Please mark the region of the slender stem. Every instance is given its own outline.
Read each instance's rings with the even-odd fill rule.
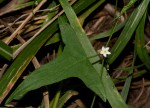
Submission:
[[[106,45],[106,48],[108,45],[116,28],[118,21],[119,18],[117,18],[117,16],[113,16],[116,17],[114,19],[116,19],[115,21],[116,21],[114,26],[110,34],[110,36],[109,38]],[[118,3],[118,0],[116,0],[116,4],[115,5],[116,8],[115,8],[115,14],[117,9],[117,3]],[[117,18],[117,19],[116,19]]]
[[[89,59],[95,57],[99,55],[100,54],[98,54],[88,57]]]
[[[110,41],[115,30],[118,22],[117,20],[110,34],[110,36],[107,42],[106,47],[107,47]]]
[[[93,108],[95,102],[96,96],[97,95],[94,95],[91,106],[90,108]]]
[[[100,72],[101,73],[100,78],[102,79],[103,74],[103,70],[104,62],[105,59],[103,59],[102,62],[102,66]]]

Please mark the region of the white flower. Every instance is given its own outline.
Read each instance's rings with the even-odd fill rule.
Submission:
[[[108,55],[112,54],[108,51],[109,49],[109,47],[104,47],[103,45],[102,49],[97,51],[98,53],[104,55],[102,56],[107,57],[107,55]]]

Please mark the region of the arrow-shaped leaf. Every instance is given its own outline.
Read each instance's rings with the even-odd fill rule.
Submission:
[[[99,75],[91,64],[83,49],[77,38],[76,34],[72,28],[66,23],[64,25],[60,20],[60,27],[62,32],[63,40],[66,45],[66,47],[65,47],[62,55],[52,62],[49,63],[36,70],[24,81],[23,82],[9,98],[8,102],[14,98],[16,99],[21,97],[27,92],[31,90],[36,89],[42,86],[52,84],[67,78],[74,77],[80,78],[91,90],[95,91],[97,95],[101,96],[104,101],[105,99],[105,94],[102,83],[101,85],[101,80],[99,76]]]
[[[25,93],[29,91],[40,87],[45,85],[52,84],[61,80],[71,77],[77,77],[81,79],[85,84],[85,85],[93,91],[104,100],[105,100],[105,94],[104,89],[106,92],[106,97],[110,103],[113,108],[118,108],[122,107],[123,108],[127,108],[127,105],[126,105],[117,91],[110,77],[107,73],[106,69],[102,67],[102,65],[98,63],[92,65],[92,61],[98,60],[100,58],[96,57],[93,57],[93,58],[89,60],[89,54],[90,56],[96,53],[93,48],[82,29],[73,10],[72,9],[68,3],[67,5],[67,1],[60,1],[62,5],[70,22],[72,27],[66,24],[63,25],[63,27],[60,26],[63,38],[63,40],[66,45],[66,46],[62,55],[54,61],[45,65],[38,69],[29,76],[17,89],[10,97],[8,101],[8,102],[14,98],[18,99],[18,96],[22,97]],[[103,72],[101,72],[101,68],[102,68]],[[36,83],[34,82],[40,82],[38,83],[34,84]],[[64,7],[65,3],[66,7]],[[73,17],[68,17],[71,16]],[[45,72],[40,72],[43,71]]]
[[[41,31],[37,37],[33,40],[32,41],[17,57],[11,65],[7,70],[3,76],[0,81],[0,103],[1,103],[12,88],[18,79],[30,62],[34,56],[42,46],[49,38],[54,33],[58,30],[58,24],[57,20],[51,24],[46,27],[45,28],[45,29]],[[79,1],[78,0],[74,6],[73,6],[76,12],[77,13],[81,12],[84,9],[97,0],[80,0]]]

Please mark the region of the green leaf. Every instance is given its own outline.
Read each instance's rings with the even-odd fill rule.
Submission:
[[[127,96],[128,96],[131,83],[133,76],[134,69],[133,69],[131,70],[130,70],[128,74],[128,78],[126,79],[125,83],[121,92],[121,95],[125,102],[127,100]],[[135,49],[134,51],[134,57],[132,63],[132,68],[134,66],[136,58],[137,55]]]
[[[133,73],[133,78],[135,78],[140,77],[146,73],[147,73],[147,70],[143,70]],[[118,78],[113,79],[113,81],[116,85],[117,83],[123,81],[121,82],[126,81],[124,80],[130,76],[126,75]]]
[[[135,9],[131,16],[129,18],[126,25],[125,26],[125,27],[119,37],[112,49],[111,51],[111,55],[109,56],[108,57],[108,63],[111,64],[115,61],[115,60],[120,54],[127,44],[128,43],[136,28],[139,23],[139,22],[141,19],[143,15],[146,10],[150,0],[143,0],[143,1],[139,6],[137,9]]]
[[[78,94],[78,92],[70,90],[68,91],[66,91],[64,95],[60,97],[62,98],[59,99],[58,105],[57,103],[57,108],[62,108],[63,106],[68,100],[68,99],[72,98],[70,97]]]
[[[17,57],[11,65],[7,70],[3,76],[0,81],[0,102],[2,102],[5,97],[9,92],[16,82],[22,73],[28,65],[34,56],[38,51],[41,47],[51,35],[56,29],[57,31],[57,22],[54,22],[53,24],[48,27],[43,31],[28,45]],[[52,30],[49,30],[50,29]],[[48,34],[50,35],[47,35]]]
[[[145,22],[146,16],[146,11],[145,13],[142,20],[141,21],[136,30],[135,42],[137,53],[140,59],[144,64],[147,68],[148,69],[150,70],[150,58],[147,50],[145,46],[144,31]]]
[[[97,72],[97,74],[98,72],[101,79],[102,77],[102,83],[103,81],[104,88],[106,92],[106,97],[113,108],[118,108],[122,107],[123,108],[127,108],[127,106],[123,100],[122,99],[120,95],[115,87],[113,82],[112,81],[112,80],[106,70],[106,68],[102,68],[104,67],[100,64],[95,62],[99,60],[99,59],[97,56],[90,59],[90,61],[91,63],[96,63],[94,65],[93,66]],[[59,1],[63,8],[70,23],[70,24],[75,31],[80,42],[86,55],[88,56],[86,57],[91,57],[95,55],[96,55],[96,53],[90,42],[87,37],[79,22],[79,21],[76,16],[74,12],[69,4],[66,0],[59,0]],[[90,90],[92,90],[97,94],[97,91],[92,89]],[[97,95],[99,96],[102,98],[101,95]],[[103,93],[102,90],[101,92]],[[101,83],[100,81],[99,83]]]
[[[56,43],[61,41],[61,38],[59,33],[55,33],[52,38],[48,40],[45,44],[46,45],[48,45]]]
[[[106,68],[103,68],[103,71],[102,80],[105,88],[106,96],[112,108],[128,108],[128,104],[127,106],[124,101],[118,92],[113,82],[112,81],[112,80],[107,72]]]
[[[90,40],[101,39],[107,37],[109,37],[111,33],[114,28],[110,29],[104,32],[97,34],[91,36],[90,39]],[[117,25],[115,30],[113,31],[116,32],[123,28],[125,25],[127,21],[127,20],[122,23]]]
[[[95,54],[96,53],[93,48],[83,30],[78,21],[76,16],[74,12],[70,6],[67,1],[60,1],[60,2],[63,7],[70,22],[72,27],[68,27],[70,26],[66,24],[62,27],[60,26],[63,38],[63,40],[66,45],[66,46],[62,55],[54,61],[45,65],[38,69],[29,76],[17,89],[10,97],[8,101],[8,103],[11,99],[21,97],[27,92],[45,85],[52,84],[54,83],[70,77],[76,77],[80,79],[84,82],[86,86],[96,93],[101,99],[105,100],[105,93],[108,100],[113,108],[118,108],[122,107],[123,108],[127,108],[127,105],[126,105],[117,91],[111,79],[106,70],[101,64],[97,63],[93,64],[93,67],[92,64],[94,60],[94,62],[100,59],[98,57],[94,57],[89,60],[90,56]],[[40,82],[38,83],[35,86],[35,82]],[[100,72],[98,72],[103,68],[102,70],[104,71]],[[42,74],[44,73],[40,71],[45,71],[46,73]],[[72,30],[70,29],[73,28]],[[105,90],[106,92],[103,91]]]
[[[140,68],[144,66],[144,64],[140,64],[142,65],[128,67],[120,68],[115,69],[115,70],[119,70],[128,71],[135,69]]]
[[[106,97],[113,108],[118,108],[122,107],[123,108],[127,108],[127,106],[123,100],[122,99],[120,95],[115,87],[113,82],[112,81],[112,80],[106,70],[106,68],[103,68],[103,66],[101,64],[97,63],[94,62],[99,61],[99,57],[94,57],[92,56],[96,55],[96,53],[90,42],[87,37],[83,29],[80,24],[78,19],[73,10],[69,4],[66,0],[59,0],[59,1],[63,8],[70,23],[70,24],[75,31],[83,49],[87,57],[93,57],[94,58],[90,58],[90,62],[91,64],[94,63],[93,66],[98,74],[99,74],[100,78],[102,78],[103,86],[104,84],[104,89],[106,94]],[[88,87],[92,90],[97,94],[97,93],[96,89],[92,89],[88,86],[86,87]],[[102,89],[101,87],[101,91],[98,92],[100,92],[104,95],[105,95],[102,91]],[[97,95],[102,99],[104,99],[100,96],[102,95]],[[101,80],[98,82],[97,83],[101,83]],[[94,73],[93,71],[92,75]],[[102,84],[98,85],[100,86]],[[96,76],[95,77],[96,79]]]
[[[52,35],[53,34],[58,30],[58,24],[57,20],[52,23],[53,24],[48,25],[45,29],[41,31],[39,35],[32,40],[30,44],[26,46],[26,47],[17,57],[7,70],[3,76],[0,81],[0,103],[1,103],[12,88],[18,79],[30,62],[34,56],[43,45]],[[86,0],[78,0],[74,6],[73,6],[77,13],[81,12],[83,10],[97,0],[91,0],[87,2]]]
[[[8,46],[8,45],[1,41],[0,42],[0,55],[6,59],[9,60],[13,59],[12,58],[12,48]]]
[[[105,93],[101,94],[102,90],[104,93],[103,89],[103,85],[99,83],[101,82],[101,80],[98,74],[94,68],[89,61],[88,57],[86,57],[86,55],[82,47],[80,42],[79,42],[76,34],[74,31],[67,23],[63,24],[62,23],[60,19],[60,26],[63,38],[63,40],[66,45],[66,46],[64,49],[63,54],[54,60],[54,61],[42,66],[38,69],[31,73],[29,77],[25,80],[23,82],[8,99],[7,102],[9,102],[13,99],[17,99],[21,97],[27,92],[31,90],[36,89],[42,86],[52,84],[67,78],[74,77],[76,77],[82,80],[86,85],[88,87],[92,90],[96,92],[96,94],[100,96],[105,100]],[[35,82],[39,82],[35,84],[34,85]]]

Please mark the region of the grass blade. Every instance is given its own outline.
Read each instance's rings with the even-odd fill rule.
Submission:
[[[133,75],[132,75],[134,71],[134,69],[130,70],[128,74],[128,78],[126,79],[125,83],[121,92],[121,95],[125,102],[127,100],[127,96],[128,96],[131,83]],[[134,57],[132,63],[132,67],[133,67],[135,62],[136,56],[137,55],[135,50],[134,55]]]
[[[146,11],[145,14],[143,18],[138,26],[138,28],[136,30],[135,42],[137,53],[140,59],[144,64],[147,68],[148,69],[150,70],[150,61],[149,63],[150,59],[150,58],[147,50],[145,46],[144,31],[145,21],[146,15]]]
[[[20,76],[24,70],[28,65],[34,56],[41,47],[49,37],[53,32],[54,31],[57,29],[57,22],[53,23],[53,27],[52,25],[48,27],[37,37],[21,52],[12,64],[5,73],[0,81],[0,102],[2,102],[2,101],[9,92],[10,91],[10,87],[11,89],[15,83]],[[50,33],[49,31],[48,33],[49,29],[51,29]],[[50,35],[46,35],[49,34],[50,34]]]
[[[94,36],[91,36],[90,40],[101,39],[107,37],[109,37],[113,29],[114,28],[111,29],[106,31],[98,34],[92,35]],[[116,32],[123,28],[125,25],[127,21],[125,21],[122,23],[117,25],[115,30],[113,31]]]
[[[12,58],[12,48],[5,44],[4,42],[0,41],[0,55],[6,59],[9,60],[13,59]]]
[[[62,55],[57,58],[52,62],[49,63],[42,66],[38,69],[36,70],[28,76],[26,80],[23,81],[23,82],[8,99],[7,102],[10,102],[13,98],[18,99],[22,97],[25,93],[31,90],[36,89],[42,86],[52,84],[62,80],[65,79],[72,77],[76,77],[82,80],[86,85],[88,87],[92,90],[96,92],[96,94],[100,96],[104,101],[105,99],[103,85],[99,83],[102,83],[98,74],[89,61],[88,57],[86,57],[85,52],[84,53],[82,46],[81,48],[81,44],[76,37],[77,37],[76,33],[74,31],[71,26],[70,26],[66,23],[64,23],[61,19],[59,20],[60,24],[61,32],[63,37],[62,37],[65,44],[66,45],[62,54]],[[32,84],[36,82],[38,81],[38,83],[36,84]],[[91,73],[92,71],[92,75]]]
[[[150,0],[143,0],[143,1],[139,6],[138,8],[134,10],[134,11],[128,20],[126,25],[125,26],[125,27],[119,37],[112,49],[111,52],[112,53],[109,57],[108,55],[108,63],[111,64],[115,61],[115,60],[120,54],[125,47],[126,45],[129,41],[133,34],[143,15],[146,10]]]

